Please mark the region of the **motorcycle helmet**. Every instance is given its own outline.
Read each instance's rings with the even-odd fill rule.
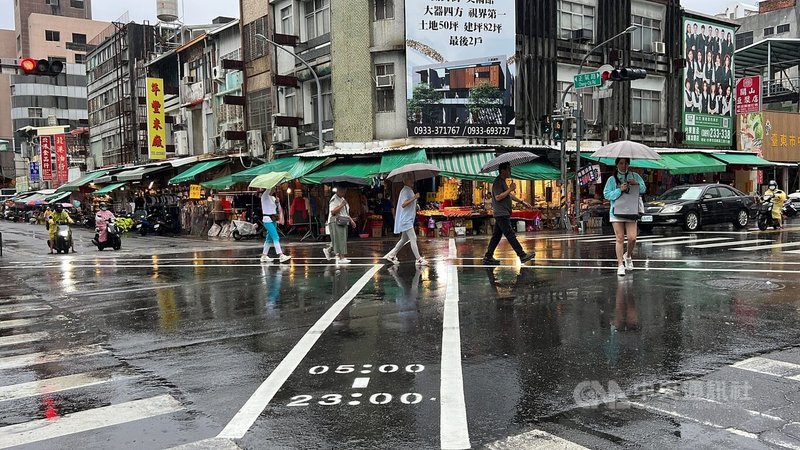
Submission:
[[[103,211],[105,211],[109,208],[108,207],[107,203],[103,202],[102,201],[99,205],[99,209]]]
[[[55,212],[58,213],[62,213],[64,209],[62,204],[56,204],[54,208]]]
[[[770,189],[777,188],[777,182],[774,180],[770,180],[769,183],[769,187]]]

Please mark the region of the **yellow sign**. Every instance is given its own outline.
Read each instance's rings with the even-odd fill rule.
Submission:
[[[195,184],[191,184],[193,185],[190,185],[189,195],[189,199],[200,199],[202,194],[202,190],[201,185]]]
[[[149,159],[153,160],[160,159],[166,159],[166,138],[165,123],[164,102],[163,79],[157,78],[147,78],[147,103],[148,137]]]

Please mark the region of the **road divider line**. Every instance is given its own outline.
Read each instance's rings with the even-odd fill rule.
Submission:
[[[456,245],[455,238],[450,238],[449,240],[448,255],[448,259],[453,260],[457,259],[457,249]]]
[[[68,390],[82,388],[129,378],[128,376],[121,376],[115,377],[111,375],[105,375],[89,373],[80,373],[66,376],[50,378],[12,385],[0,387],[0,402],[13,400]]]
[[[384,265],[375,263],[340,299],[329,308],[326,312],[306,333],[258,388],[225,427],[217,436],[218,438],[239,439],[243,437],[279,390],[294,371],[320,337],[345,307],[347,307],[370,280]]]
[[[16,345],[29,343],[38,341],[49,337],[49,332],[34,332],[36,333],[31,333],[12,335],[8,336],[0,337],[0,347]]]
[[[0,448],[5,448],[34,443],[78,433],[84,432],[181,411],[183,407],[178,401],[169,395],[165,395],[92,409],[68,414],[56,420],[46,419],[41,419],[0,428]]]
[[[735,241],[720,243],[704,244],[691,246],[687,246],[687,248],[692,248],[703,249],[712,248],[727,247],[746,244],[750,244],[764,242],[772,242],[771,240],[759,239],[754,239],[750,240],[745,240]]]
[[[442,449],[467,449],[471,447],[469,437],[462,372],[460,331],[459,310],[459,297],[458,268],[454,265],[448,265],[447,270],[446,292],[444,304],[441,364],[440,402],[440,440]]]
[[[87,356],[93,356],[111,353],[98,345],[89,345],[91,346],[78,347],[63,351],[45,352],[38,352],[15,356],[0,358],[0,370],[12,369],[16,369],[29,366],[56,362],[71,358],[75,358]]]

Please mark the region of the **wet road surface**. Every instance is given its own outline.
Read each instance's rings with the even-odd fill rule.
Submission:
[[[673,448],[793,448],[800,444],[800,351],[793,348],[799,340],[800,230],[736,232],[723,228],[694,233],[660,229],[640,238],[634,271],[617,278],[612,235],[527,234],[522,243],[537,252],[537,261],[521,267],[505,242],[498,251],[503,267],[480,265],[487,238],[422,240],[422,249],[431,259],[430,267],[415,268],[405,248],[398,268],[377,259],[393,245],[392,241],[350,240],[352,264],[342,268],[323,260],[320,244],[287,245],[294,258],[288,265],[260,265],[257,243],[233,245],[156,237],[123,241],[127,253],[97,252],[83,246],[71,256],[40,255],[41,242],[3,224],[6,252],[0,268],[0,448],[164,448],[201,441],[200,447],[285,448],[530,448],[558,442],[570,448],[668,447]]]

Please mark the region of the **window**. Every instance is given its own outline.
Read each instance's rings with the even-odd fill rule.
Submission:
[[[661,25],[661,21],[634,15],[632,18],[633,24],[638,26],[633,33],[632,40],[632,49],[647,52],[653,52],[653,42],[662,42]]]
[[[766,27],[768,28],[764,28],[763,33],[765,37],[768,36],[773,35],[774,33],[774,27]]]
[[[248,100],[248,107],[249,125],[251,130],[260,130],[265,133],[269,130],[270,126],[272,111],[272,106],[269,98],[271,94],[269,88],[250,94]]]
[[[582,106],[583,116],[586,121],[595,121],[595,115],[594,100],[591,92],[588,93],[583,93],[582,98]],[[557,98],[560,100],[568,86],[570,86],[571,82],[558,82],[558,90],[559,90]],[[575,105],[576,100],[575,91],[571,89],[565,98],[565,102]]]
[[[83,9],[84,7],[84,0],[70,0],[70,6],[73,8]]]
[[[293,35],[293,27],[292,6],[290,5],[280,10],[281,33],[288,35]]]
[[[391,112],[395,111],[395,90],[393,85],[395,72],[393,63],[386,64],[376,64],[375,71],[376,81],[383,77],[385,80],[388,75],[392,81],[392,87],[378,87],[376,90],[376,112]]]
[[[43,116],[42,108],[28,108],[28,117],[33,118],[42,118]]]
[[[75,63],[78,64],[86,64],[86,56],[85,54],[77,53],[75,55]]]
[[[286,87],[284,91],[284,106],[283,111],[285,115],[292,117],[296,117],[296,109],[295,105],[296,99],[296,88],[292,87]]]
[[[76,44],[86,44],[86,36],[85,34],[73,33],[72,36],[72,42]]]
[[[329,0],[312,0],[304,3],[305,7],[306,32],[307,38],[306,40],[310,40],[330,32],[330,15]]]
[[[590,35],[593,36],[595,28],[594,23],[594,7],[571,2],[564,0],[559,0],[558,5],[558,27],[561,39],[573,39],[573,31],[578,30],[585,29],[590,31]]]
[[[736,47],[737,49],[745,47],[753,44],[754,40],[754,34],[751,30],[751,32],[736,34]]]
[[[632,119],[633,123],[650,124],[660,124],[660,91],[653,91],[637,89],[632,89]]]
[[[60,32],[58,31],[47,30],[46,29],[45,34],[46,41],[50,41],[59,42],[60,40]]]
[[[790,31],[790,25],[788,24],[784,24],[778,26],[776,31],[778,34],[787,33]]]
[[[721,186],[717,188],[720,192],[722,197],[738,197],[738,194],[734,191],[727,187]]]
[[[332,120],[332,89],[331,76],[326,76],[328,77],[320,79],[320,83],[322,91],[322,98],[323,122]],[[318,99],[316,84],[312,82],[312,99],[311,97],[313,112],[313,123],[317,123],[317,97]]]
[[[375,20],[394,19],[394,0],[374,0],[375,4]]]
[[[250,23],[244,25],[244,39],[245,62],[250,62],[254,60],[267,55],[267,42],[260,38],[255,37],[259,34],[266,36],[267,32],[267,17],[263,16]]]

